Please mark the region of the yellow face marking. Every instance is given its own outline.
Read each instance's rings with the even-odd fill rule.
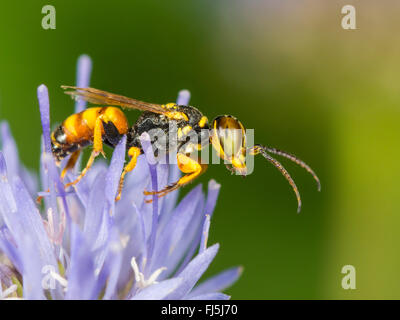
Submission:
[[[208,118],[205,116],[203,116],[200,120],[198,124],[200,128],[203,128],[208,121]]]

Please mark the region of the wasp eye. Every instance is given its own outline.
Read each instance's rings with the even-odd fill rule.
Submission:
[[[242,174],[245,174],[246,165],[245,164],[246,140],[245,130],[244,127],[239,120],[232,116],[221,116],[214,119],[212,127],[211,142],[219,157],[232,164],[234,168]]]
[[[54,140],[58,143],[61,144],[65,144],[66,142],[66,134],[65,134],[63,129],[62,126],[60,126],[53,132],[52,136],[52,140]]]
[[[245,135],[244,128],[240,121],[235,118],[231,116],[221,116],[214,119],[213,124],[212,143],[215,143],[223,152],[224,158],[228,159],[236,156],[241,152],[243,147],[245,147]]]

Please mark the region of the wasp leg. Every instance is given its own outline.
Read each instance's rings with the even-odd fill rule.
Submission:
[[[128,154],[131,158],[127,165],[125,166],[120,178],[120,179],[117,196],[115,200],[118,201],[120,200],[124,182],[124,178],[127,173],[131,171],[136,167],[137,161],[138,156],[141,154],[141,150],[136,147],[132,147],[128,150]]]
[[[284,157],[292,161],[298,165],[303,168],[312,175],[317,184],[318,190],[319,191],[321,191],[321,186],[320,181],[318,177],[315,173],[305,162],[298,158],[294,155],[284,151],[269,147],[264,147],[267,151],[271,153],[279,155]],[[263,148],[263,147],[259,145],[258,147]]]
[[[289,183],[291,186],[296,196],[298,204],[298,208],[297,212],[299,213],[301,209],[301,204],[302,206],[300,194],[297,187],[295,183],[288,172],[287,171],[282,165],[281,163],[272,157],[266,152],[266,148],[262,146],[258,145],[257,145],[250,149],[250,154],[253,155],[261,154],[279,170]]]
[[[62,171],[61,176],[61,180],[63,180],[68,170],[72,169],[75,165],[79,157],[81,150],[79,149],[73,153],[72,154],[69,159],[65,167]]]
[[[176,182],[170,185],[159,191],[144,191],[144,195],[158,195],[159,198],[164,196],[169,193],[189,183],[201,174],[206,171],[208,165],[202,164],[194,160],[188,156],[178,152],[177,157],[177,163],[179,168],[182,172],[186,174],[182,177]],[[152,200],[147,200],[148,203],[152,202]]]
[[[76,184],[84,177],[87,172],[91,167],[96,157],[101,153],[104,155],[103,151],[102,134],[102,118],[98,117],[95,124],[94,131],[94,137],[93,141],[94,147],[90,157],[87,163],[85,168],[83,169],[81,173],[74,181],[69,183],[65,185],[65,189]]]
[[[226,167],[231,173],[233,176],[236,172],[235,170],[231,165],[227,164],[226,164]]]

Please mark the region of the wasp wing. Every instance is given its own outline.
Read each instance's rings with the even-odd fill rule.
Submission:
[[[94,104],[119,106],[123,108],[130,109],[134,109],[144,111],[149,111],[155,113],[161,114],[165,114],[169,111],[166,108],[159,104],[154,104],[145,102],[119,95],[93,88],[83,88],[71,86],[61,86],[61,88],[66,89],[72,89],[64,92],[77,100],[81,99],[89,102]]]

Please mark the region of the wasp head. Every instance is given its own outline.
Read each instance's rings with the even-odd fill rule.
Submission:
[[[238,174],[245,176],[247,173],[247,169],[245,160],[246,154],[246,141],[245,128],[239,120],[232,116],[227,115],[217,117],[213,120],[210,140],[213,147],[216,151],[219,157],[225,161],[225,163],[232,165],[232,170]]]
[[[65,157],[73,152],[76,147],[72,145],[72,146],[67,143],[66,139],[66,135],[64,132],[62,125],[59,125],[51,134],[51,142],[52,150],[53,154],[58,162],[65,158]]]

